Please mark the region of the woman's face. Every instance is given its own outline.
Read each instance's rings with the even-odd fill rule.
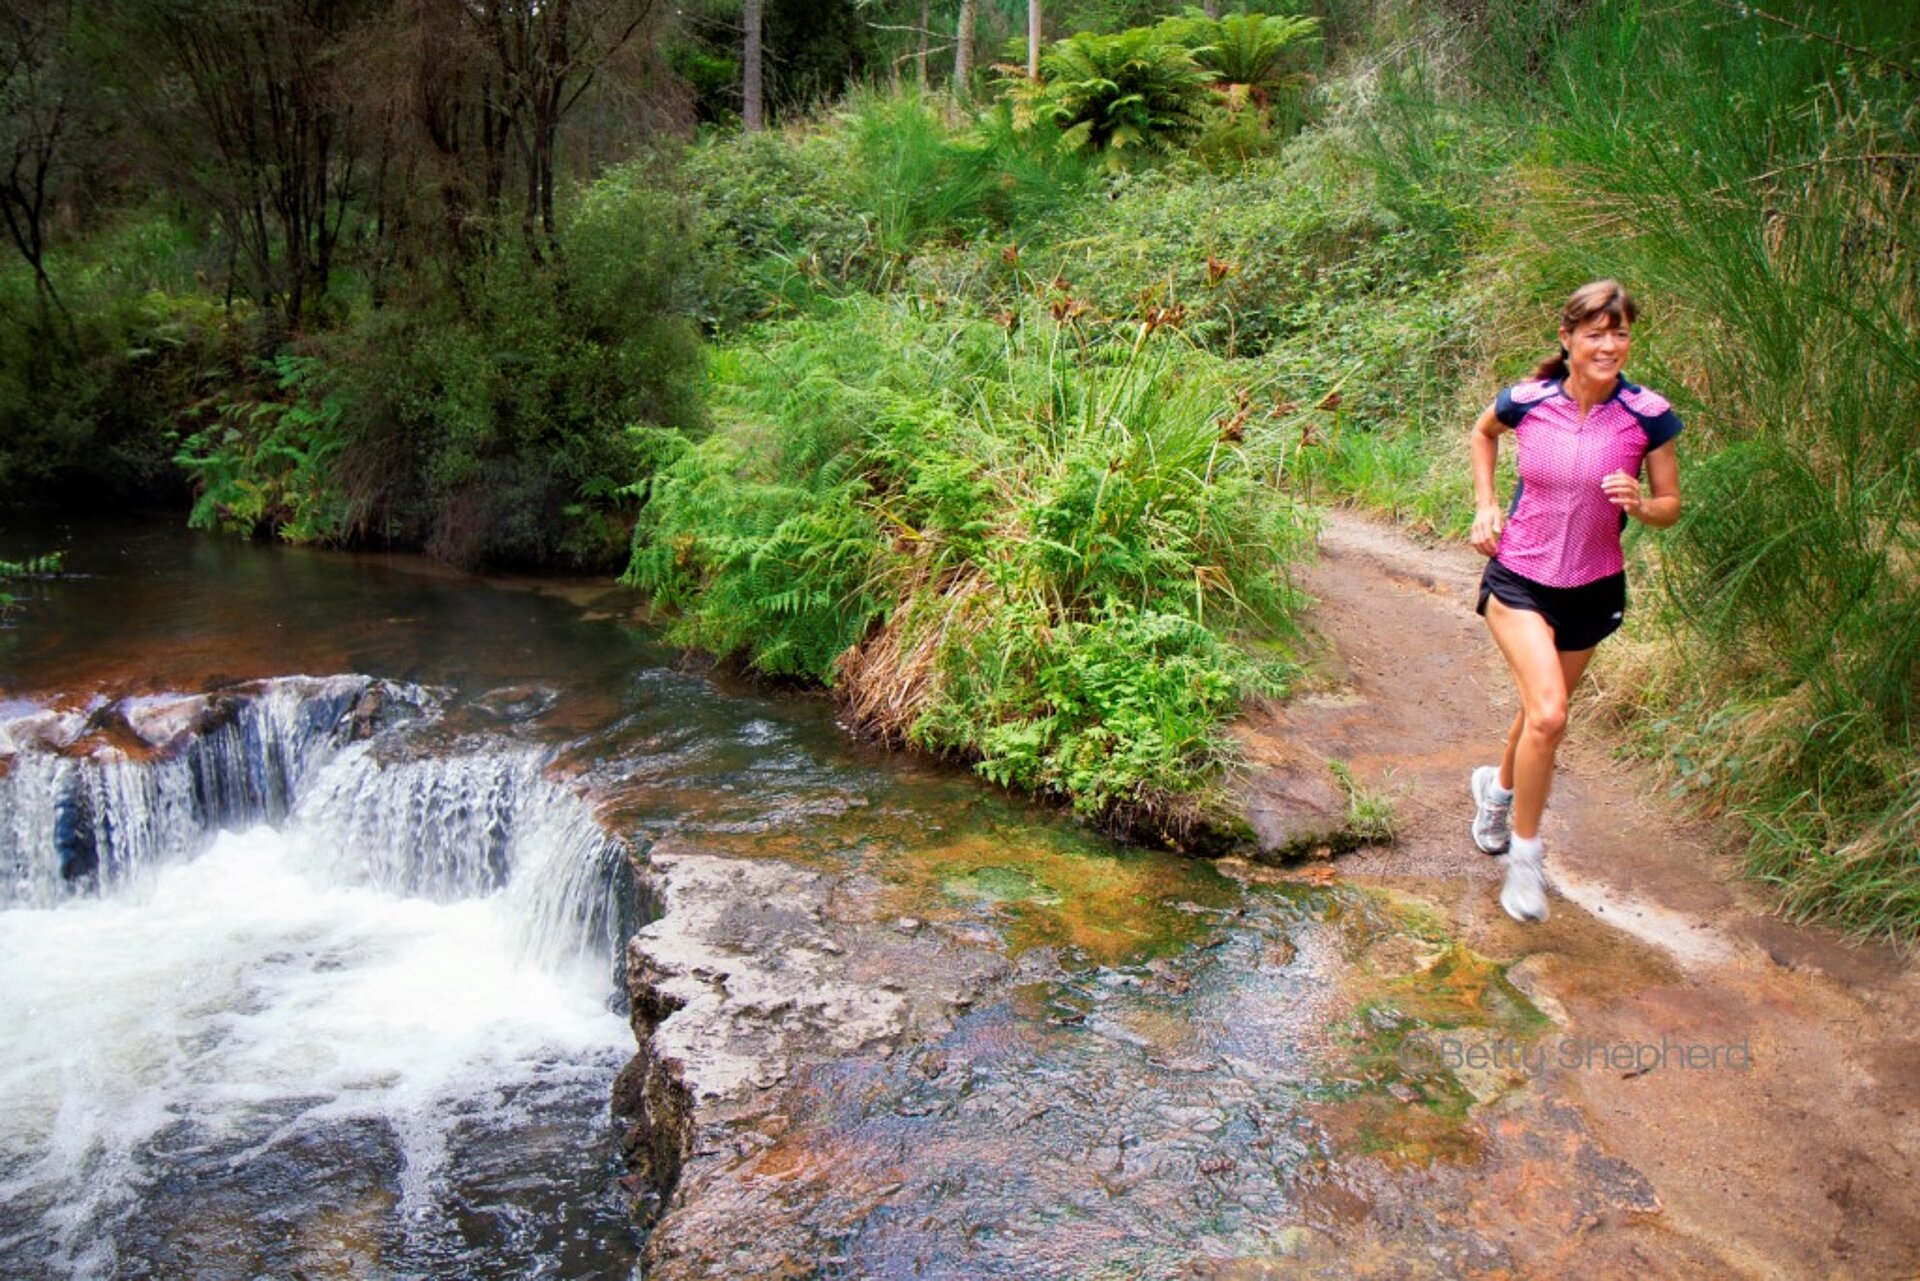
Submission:
[[[1589,318],[1572,331],[1562,329],[1559,337],[1569,352],[1568,363],[1571,373],[1582,381],[1592,383],[1612,383],[1626,363],[1631,341],[1630,327],[1623,321],[1618,321],[1603,312]]]

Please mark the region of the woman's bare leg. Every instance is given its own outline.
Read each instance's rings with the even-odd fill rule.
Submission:
[[[1498,769],[1498,783],[1509,792],[1515,791],[1515,769],[1517,752],[1526,722],[1525,710],[1523,706],[1515,715],[1508,734]],[[1565,685],[1569,697],[1578,684],[1595,651],[1591,648],[1582,651],[1558,652]]]
[[[1521,698],[1521,708],[1512,725],[1500,768],[1500,783],[1515,793],[1510,823],[1513,835],[1526,840],[1536,837],[1550,790],[1557,747],[1565,732],[1568,699],[1590,660],[1593,649],[1564,653],[1555,649],[1553,631],[1540,614],[1508,607],[1495,598],[1489,598],[1486,611],[1487,622],[1514,675]]]

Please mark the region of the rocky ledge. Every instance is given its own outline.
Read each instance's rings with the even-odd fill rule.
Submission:
[[[729,1183],[728,1166],[775,1141],[784,1127],[782,1086],[810,1070],[852,1057],[888,1058],[901,1045],[937,1037],[1010,967],[1004,955],[961,927],[874,915],[866,906],[881,895],[860,874],[694,852],[663,841],[635,859],[635,872],[655,910],[628,947],[628,983],[638,1052],[615,1084],[615,1109],[627,1122],[628,1187],[653,1227],[642,1266],[646,1275],[778,1275],[778,1232],[752,1243],[739,1240],[738,1190]],[[716,1233],[713,1216],[723,1216],[728,1230]]]

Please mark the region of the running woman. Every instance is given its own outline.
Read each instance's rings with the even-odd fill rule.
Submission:
[[[1498,765],[1481,765],[1471,776],[1474,842],[1486,854],[1508,853],[1501,907],[1517,921],[1544,921],[1548,914],[1540,824],[1551,786],[1556,750],[1565,731],[1569,698],[1599,642],[1620,626],[1626,601],[1621,535],[1629,517],[1660,529],[1675,524],[1681,509],[1675,439],[1682,425],[1666,399],[1623,378],[1637,307],[1618,283],[1602,279],[1575,290],[1561,313],[1559,354],[1541,363],[1531,379],[1503,390],[1472,426],[1470,445],[1476,506],[1470,544],[1490,558],[1480,583],[1478,607],[1516,680],[1520,704]],[[1504,514],[1496,498],[1495,470],[1500,437],[1510,429],[1517,439],[1519,484]],[[1641,488],[1643,463],[1650,493]]]

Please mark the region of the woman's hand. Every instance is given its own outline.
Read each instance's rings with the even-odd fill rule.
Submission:
[[[1637,478],[1622,471],[1616,471],[1604,477],[1600,484],[1611,502],[1620,510],[1630,516],[1639,517],[1643,515],[1642,508],[1643,503],[1640,483]]]
[[[1504,526],[1503,514],[1497,503],[1478,505],[1470,536],[1470,544],[1478,552],[1491,558],[1498,550],[1499,537]]]

